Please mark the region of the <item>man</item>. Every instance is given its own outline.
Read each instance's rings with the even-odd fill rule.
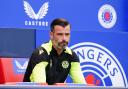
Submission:
[[[40,46],[42,47],[40,47],[34,51],[32,55],[28,64],[24,78],[23,82],[32,82],[47,83],[51,85],[57,83],[64,83],[68,75],[69,74],[73,80],[74,83],[82,83],[86,84],[85,80],[81,71],[79,60],[75,53],[69,48],[67,46],[69,42],[70,38],[70,30],[71,26],[70,26],[69,22],[64,19],[60,18],[56,18],[51,24],[50,39],[51,40],[47,43],[45,43]]]

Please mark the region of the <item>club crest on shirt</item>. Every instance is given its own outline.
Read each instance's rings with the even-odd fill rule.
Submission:
[[[62,67],[65,69],[69,67],[69,62],[67,61],[62,61]]]

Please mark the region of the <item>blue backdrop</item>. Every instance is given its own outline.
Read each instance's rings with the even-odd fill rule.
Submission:
[[[86,1],[80,0],[26,0],[15,0],[11,1],[3,0],[1,1],[0,10],[1,14],[0,15],[0,27],[5,28],[3,27],[14,28],[32,28],[36,29],[36,47],[40,46],[43,42],[45,42],[49,40],[49,32],[50,28],[49,27],[50,23],[54,18],[58,18],[61,17],[66,19],[71,23],[72,27],[71,40],[69,46],[76,52],[80,59],[81,65],[81,67],[87,83],[93,84],[101,86],[128,86],[127,82],[128,80],[128,67],[127,63],[128,55],[127,57],[128,49],[128,32],[127,34],[128,28],[127,29],[128,23],[128,11],[127,13],[128,5],[127,7],[128,1],[126,0],[84,0]],[[71,82],[71,80],[67,78],[67,82]]]

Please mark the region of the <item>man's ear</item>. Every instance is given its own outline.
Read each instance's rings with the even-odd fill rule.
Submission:
[[[52,41],[53,37],[53,32],[50,32],[50,38]]]

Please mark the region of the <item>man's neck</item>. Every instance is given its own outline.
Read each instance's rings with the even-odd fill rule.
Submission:
[[[63,51],[63,49],[60,49],[53,46],[55,50],[56,50],[58,55],[60,55]]]
[[[59,56],[63,51],[63,50],[58,49],[57,52]]]

